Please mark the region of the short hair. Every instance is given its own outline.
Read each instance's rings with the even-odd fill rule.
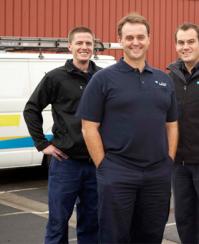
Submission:
[[[79,27],[75,27],[69,31],[68,37],[68,41],[70,44],[73,40],[75,34],[78,33],[90,33],[92,35],[93,39],[94,42],[94,34],[90,28],[83,26],[77,26]]]
[[[199,41],[199,25],[188,22],[186,22],[182,24],[177,27],[175,34],[175,40],[177,43],[177,34],[179,30],[188,31],[186,30],[192,29],[196,31],[198,39]]]
[[[124,24],[129,23],[133,24],[136,23],[142,24],[146,26],[147,32],[149,36],[150,30],[150,26],[148,22],[145,17],[137,13],[131,13],[125,16],[120,20],[119,21],[117,27],[118,36],[121,37],[122,35],[122,29],[124,25]]]

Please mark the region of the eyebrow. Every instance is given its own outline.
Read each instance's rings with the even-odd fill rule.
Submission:
[[[194,38],[193,38],[186,40],[184,40],[180,39],[176,41],[178,42],[184,42],[195,41],[197,39]]]

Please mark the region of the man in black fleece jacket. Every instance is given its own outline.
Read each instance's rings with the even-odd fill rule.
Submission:
[[[170,75],[173,79],[175,84],[179,111],[179,143],[174,166],[173,182],[175,206],[175,213],[177,228],[182,244],[194,244],[199,243],[199,26],[191,23],[185,23],[177,28],[176,35],[176,50],[179,57],[178,61],[169,65]]]
[[[48,187],[49,207],[49,218],[46,230],[45,244],[63,244],[68,243],[68,222],[72,214],[75,203],[77,203],[77,238],[79,244],[97,244],[97,234],[98,230],[97,217],[97,200],[96,177],[95,167],[90,159],[82,136],[80,120],[75,115],[76,110],[83,91],[93,74],[100,69],[90,59],[93,53],[94,43],[94,35],[90,29],[86,27],[80,26],[71,30],[68,37],[69,41],[69,49],[73,55],[73,59],[67,60],[66,64],[47,73],[36,88],[27,103],[24,110],[24,117],[28,128],[37,149],[47,155],[52,155],[49,170],[49,183]],[[48,141],[45,136],[42,127],[43,122],[42,113],[43,109],[51,103],[52,108],[52,114],[54,123],[52,128],[53,136],[52,140]]]

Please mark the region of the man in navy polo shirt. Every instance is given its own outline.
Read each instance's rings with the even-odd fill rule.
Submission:
[[[177,140],[177,121],[176,103],[173,83],[168,75],[157,69],[150,67],[145,61],[146,53],[150,43],[149,32],[149,25],[145,18],[137,14],[131,14],[119,20],[118,29],[119,40],[124,51],[124,57],[116,64],[96,73],[85,90],[77,113],[82,119],[82,129],[84,138],[91,156],[97,167],[97,175],[99,199],[99,244],[154,243],[161,243],[164,230],[168,218],[171,189],[171,174],[172,162],[176,152]]]

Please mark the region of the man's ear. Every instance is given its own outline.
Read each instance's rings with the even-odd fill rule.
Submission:
[[[119,43],[122,48],[123,46],[121,41],[121,37],[119,36],[117,37],[118,43]]]
[[[68,43],[68,49],[71,53],[72,52],[71,43]]]

